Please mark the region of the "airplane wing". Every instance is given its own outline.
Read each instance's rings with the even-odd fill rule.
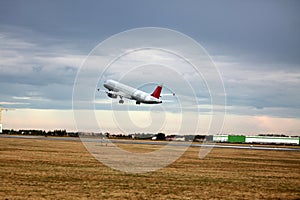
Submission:
[[[129,99],[133,99],[131,95],[121,92],[116,92],[118,96],[123,97]]]
[[[97,91],[105,93],[109,92],[108,91],[100,89],[99,87],[97,90]]]
[[[127,94],[120,91],[116,92],[117,91],[107,90],[103,90],[98,88],[97,91],[105,93],[109,96],[113,98],[116,98],[117,96],[121,98],[133,99],[132,96]]]

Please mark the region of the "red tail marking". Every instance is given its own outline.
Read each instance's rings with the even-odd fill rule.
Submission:
[[[160,94],[162,90],[162,86],[160,85],[158,86],[157,87],[151,95],[152,96],[156,98],[160,98]]]

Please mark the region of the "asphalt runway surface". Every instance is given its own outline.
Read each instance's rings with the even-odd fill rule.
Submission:
[[[30,139],[51,140],[75,141],[89,142],[110,143],[110,142],[122,144],[132,144],[153,145],[167,145],[167,144],[175,146],[183,146],[200,147],[221,148],[242,149],[264,150],[289,151],[296,151],[300,152],[300,148],[288,147],[274,147],[274,145],[270,146],[255,146],[255,144],[251,144],[233,145],[227,143],[227,144],[206,142],[198,144],[189,142],[168,142],[160,141],[138,140],[131,140],[111,139],[113,140],[88,137],[81,138],[77,137],[55,137],[33,136],[11,135],[0,135],[0,138],[11,138]]]

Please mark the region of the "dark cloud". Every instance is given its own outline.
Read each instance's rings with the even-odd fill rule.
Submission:
[[[207,46],[210,51],[215,53],[226,54],[230,53],[234,55],[245,54],[250,55],[250,59],[256,59],[261,62],[266,61],[299,63],[300,41],[300,15],[299,11],[300,5],[299,1],[260,1],[242,2],[233,0],[224,2],[208,1],[151,1],[147,2],[133,1],[88,1],[48,1],[44,2],[30,1],[2,1],[0,8],[0,24],[7,25],[25,27],[57,38],[74,42],[79,44],[83,41],[89,41],[91,49],[94,44],[118,32],[137,27],[150,26],[164,27],[178,30],[189,35]]]

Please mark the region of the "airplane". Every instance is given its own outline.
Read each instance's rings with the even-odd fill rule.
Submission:
[[[161,97],[162,85],[158,85],[152,94],[147,93],[119,82],[114,80],[106,80],[103,85],[108,91],[105,90],[106,94],[111,98],[120,98],[119,103],[123,105],[124,101],[123,98],[125,98],[136,101],[136,104],[142,104],[140,103],[149,104],[158,104],[162,103],[162,99],[158,99]],[[102,91],[99,88],[98,91]],[[172,94],[173,96],[176,94]]]

